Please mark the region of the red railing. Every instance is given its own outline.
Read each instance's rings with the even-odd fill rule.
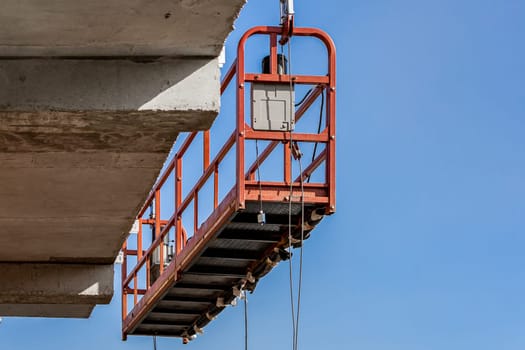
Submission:
[[[324,205],[327,213],[335,212],[335,47],[329,36],[318,29],[294,28],[294,36],[314,37],[321,40],[327,48],[328,72],[324,75],[278,74],[277,38],[282,32],[282,27],[254,27],[243,36],[238,46],[238,57],[224,77],[220,87],[222,95],[232,81],[236,81],[236,122],[233,132],[211,160],[210,142],[211,130],[190,133],[175,154],[155,185],[137,216],[138,230],[136,237],[130,236],[137,249],[128,249],[128,241],[123,245],[124,259],[122,266],[122,310],[124,338],[146,314],[149,305],[159,299],[163,288],[177,280],[177,274],[198,248],[198,242],[194,241],[188,244],[188,234],[184,228],[182,217],[187,210],[193,210],[193,237],[199,238],[216,229],[227,216],[224,212],[229,201],[236,205],[227,207],[233,211],[244,210],[247,200],[282,201],[289,200],[282,193],[291,187],[298,191],[301,185],[305,191],[310,190],[317,194],[321,188],[324,195],[318,197],[312,196],[308,200]],[[293,133],[293,141],[297,143],[318,143],[326,146],[305,168],[292,183],[290,132],[256,131],[246,123],[245,108],[245,93],[246,83],[308,84],[314,87],[295,112],[296,124],[323,93],[326,97],[325,111],[326,121],[324,129],[319,133]],[[255,35],[266,35],[270,37],[270,74],[245,73],[245,46],[247,39]],[[202,157],[203,171],[187,194],[183,196],[183,161],[189,149],[195,142],[199,133],[202,133]],[[283,155],[283,182],[260,182],[255,180],[256,171],[276,150],[280,144],[285,144]],[[234,148],[236,153],[235,187],[220,201],[219,196],[219,165]],[[161,192],[172,175],[174,179],[174,192],[170,196],[173,200],[173,214],[166,220],[161,220]],[[245,165],[246,142],[250,140],[262,140],[270,142],[246,171]],[[199,217],[199,201],[213,201],[213,213],[205,220]],[[304,183],[321,164],[325,165],[324,183]],[[164,264],[167,260],[166,237],[174,230],[173,255],[169,264]],[[213,197],[200,198],[199,193],[213,176]],[[151,227],[153,235],[151,245],[143,247],[143,225]],[[153,279],[152,261],[155,255],[159,263]],[[130,271],[128,264],[130,257],[136,257],[136,262]],[[133,295],[133,307],[128,310],[128,298]],[[197,163],[192,158],[192,166]],[[258,188],[257,195],[252,190]]]

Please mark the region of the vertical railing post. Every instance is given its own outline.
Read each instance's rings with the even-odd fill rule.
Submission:
[[[284,152],[283,151],[284,160],[283,164],[284,170],[283,168],[284,176],[284,182],[289,185],[292,181],[291,166],[291,148],[290,150],[291,145],[289,141],[288,141],[284,143],[283,142]]]
[[[175,240],[176,248],[176,257],[182,249],[183,234],[182,229],[181,215],[180,208],[182,201],[182,158],[176,153],[175,176],[175,195],[176,231],[176,236]]]
[[[199,220],[198,203],[198,190],[196,190],[194,196],[194,220],[193,227],[194,225],[193,235],[196,236],[198,229]]]
[[[127,285],[124,285],[124,282],[127,278],[127,255],[126,251],[127,247],[127,242],[124,242],[122,247],[123,255],[123,260],[121,268],[122,286],[122,318],[123,322],[126,319],[127,315]]]
[[[160,188],[155,191],[155,214],[154,218],[155,222],[154,237],[155,241],[160,236],[161,230],[161,216],[160,193]],[[164,242],[162,236],[158,247],[159,251],[159,271],[162,275],[164,264]]]
[[[143,256],[143,247],[142,228],[142,219],[138,219],[138,224],[137,243],[137,262],[141,261],[141,260]]]
[[[218,206],[219,194],[219,167],[217,162],[214,167],[214,208],[215,210]]]
[[[203,172],[207,169],[210,163],[210,130],[205,130],[203,133]]]
[[[329,85],[327,88],[327,104],[326,108],[329,140],[327,147],[326,181],[329,181],[329,204],[328,213],[334,213],[336,208],[335,207],[336,196],[335,192],[336,182],[336,150],[335,146],[336,138],[336,73],[335,50],[333,47],[329,49]]]
[[[271,33],[270,36],[270,74],[278,74],[278,70],[277,47],[277,34],[275,33]]]
[[[244,174],[245,152],[245,81],[245,65],[244,48],[245,42],[248,37],[245,35],[240,41],[238,47],[237,81],[236,94],[236,113],[237,115],[236,122],[236,181],[237,209],[245,209],[245,183]]]

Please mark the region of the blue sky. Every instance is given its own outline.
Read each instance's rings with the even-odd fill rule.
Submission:
[[[421,350],[487,349],[520,350],[525,349],[525,3],[520,0],[482,0],[316,1],[296,0],[297,26],[318,26],[332,35],[338,48],[338,213],[325,219],[306,243],[300,349]],[[132,337],[126,342],[120,342],[120,309],[119,286],[110,305],[97,307],[90,320],[5,319],[0,326],[0,349],[151,349],[151,338]],[[289,349],[291,336],[287,266],[283,264],[266,277],[250,297],[250,349]],[[188,349],[243,349],[243,308],[238,306],[222,313]],[[278,1],[250,0],[227,43],[229,65],[239,38],[248,27],[278,22]],[[160,339],[159,349],[180,347],[178,339]],[[319,57],[315,50],[293,53],[296,60]]]

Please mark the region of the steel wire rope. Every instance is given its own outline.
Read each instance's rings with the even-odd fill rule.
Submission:
[[[293,182],[290,177],[289,205],[288,216],[288,242],[289,264],[289,286],[292,322],[292,350],[295,350],[295,337],[296,331],[294,302],[293,285],[293,273],[292,250],[292,212],[293,188]],[[288,40],[288,71],[290,86],[290,118],[292,118],[293,112],[292,100],[293,92],[293,88],[291,76],[291,55],[290,40]],[[293,152],[292,148],[293,140],[292,124],[290,124],[289,136],[290,160],[290,174],[293,174]],[[285,67],[284,54],[284,48],[281,44],[281,64]]]
[[[294,305],[293,285],[292,246],[291,222],[292,216],[293,184],[293,159],[294,155],[293,142],[293,129],[291,126],[289,134],[290,136],[290,176],[291,174],[290,185],[289,212],[289,228],[288,232],[289,238],[289,245],[290,261],[289,268],[291,308],[293,332],[292,345],[293,350],[298,350],[298,343],[300,312],[301,295],[302,287],[303,256],[304,226],[304,191],[303,174],[300,149],[296,157],[297,157],[299,164],[299,175],[301,187],[301,235],[300,248],[299,271],[297,298],[297,309]],[[290,87],[290,118],[293,118],[295,123],[293,97],[292,64],[291,38],[290,37],[287,43],[288,55],[288,71]],[[281,44],[281,51],[283,48]],[[311,92],[310,90],[307,95]]]
[[[244,325],[245,335],[244,340],[245,350],[248,350],[248,307],[247,292],[245,289],[244,294]]]

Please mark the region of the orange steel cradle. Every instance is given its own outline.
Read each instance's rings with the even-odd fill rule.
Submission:
[[[199,131],[188,135],[155,185],[137,216],[139,225],[136,237],[130,236],[123,246],[122,283],[122,333],[124,341],[128,335],[152,335],[181,337],[186,342],[236,298],[240,289],[253,290],[258,279],[264,275],[279,261],[287,258],[285,249],[293,242],[288,242],[289,216],[293,214],[294,238],[302,228],[311,230],[324,215],[335,213],[335,125],[336,71],[335,47],[330,37],[318,28],[293,28],[293,35],[299,37],[312,37],[321,41],[327,49],[327,75],[278,74],[278,38],[285,35],[281,27],[260,26],[250,29],[240,40],[236,60],[223,79],[221,86],[221,95],[233,80],[236,85],[236,124],[234,130],[214,158],[210,159],[210,130],[202,131],[203,171],[187,195],[183,196],[182,184],[183,180],[182,164],[188,149],[196,141]],[[280,84],[306,84],[314,87],[295,111],[296,124],[322,93],[326,96],[324,129],[319,133],[257,131],[245,122],[245,85],[253,82]],[[255,35],[269,37],[270,74],[245,72],[245,46],[248,39]],[[316,143],[325,147],[292,182],[291,159],[293,151],[289,141],[292,135],[294,144]],[[272,155],[280,144],[284,144],[283,161],[283,180],[279,182],[256,181],[257,168]],[[236,155],[235,186],[219,201],[219,166],[229,152],[234,150]],[[170,176],[174,176],[174,211],[169,220],[161,220],[161,191]],[[245,142],[252,140],[262,140],[268,145],[247,169],[245,162]],[[189,239],[182,222],[183,213],[193,211],[193,236]],[[199,216],[199,201],[213,201],[213,209],[210,216],[203,220]],[[320,165],[324,165],[324,182],[317,183],[306,181]],[[267,214],[267,223],[263,226],[256,222],[260,203]],[[213,183],[213,195],[205,198],[199,195],[205,184]],[[144,225],[152,229],[152,243],[144,243]],[[174,236],[173,252],[164,249],[171,230]],[[154,255],[161,262],[154,267]],[[308,222],[301,222],[305,215]]]

